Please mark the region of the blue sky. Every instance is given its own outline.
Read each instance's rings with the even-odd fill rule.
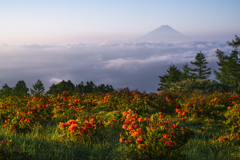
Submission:
[[[53,83],[57,83],[63,80],[71,80],[75,85],[81,82],[92,81],[97,85],[104,84],[111,84],[115,89],[128,87],[131,89],[139,89],[140,91],[157,92],[158,84],[160,80],[158,76],[164,75],[172,62],[180,70],[187,62],[191,68],[196,68],[190,64],[190,61],[195,61],[196,54],[200,52],[204,53],[212,72],[210,79],[214,79],[213,69],[218,71],[216,52],[217,49],[223,50],[228,56],[233,48],[226,46],[226,42],[233,40],[236,33],[240,37],[240,23],[239,18],[240,12],[239,8],[240,4],[240,0],[203,0],[199,1],[187,0],[121,0],[117,1],[109,0],[91,0],[87,1],[75,0],[68,1],[58,0],[40,0],[42,1],[18,0],[0,0],[0,87],[6,83],[13,88],[19,80],[24,80],[29,88],[40,79],[44,84],[46,91]],[[186,42],[138,42],[134,40],[161,26],[162,25],[168,25],[183,34],[195,40]]]
[[[228,1],[222,0],[204,0],[200,1],[184,0],[171,0],[167,1],[159,0],[123,0],[119,1],[105,0],[91,0],[87,1],[75,0],[67,1],[53,0],[29,1],[31,0],[16,1],[10,0],[6,1],[0,0],[0,18],[1,22],[0,29],[0,41],[3,43],[17,44],[22,43],[70,43],[87,42],[109,40],[122,40],[133,39],[143,35],[162,25],[169,25],[183,34],[190,37],[205,38],[219,38],[232,37],[232,35],[240,33],[240,21],[237,20],[237,17],[240,13],[239,8],[240,4],[240,0],[232,0]]]

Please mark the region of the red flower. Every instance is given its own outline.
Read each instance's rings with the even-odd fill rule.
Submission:
[[[137,141],[137,143],[141,143],[143,140],[143,138],[138,138]]]
[[[126,130],[127,129],[127,125],[125,124],[121,127]]]
[[[129,114],[126,116],[129,120],[131,117],[131,115]]]
[[[142,122],[142,118],[138,118],[138,121],[141,122]]]
[[[128,113],[129,112],[123,112],[123,116],[126,116]]]
[[[166,142],[168,146],[173,146],[173,142],[172,141],[168,141]]]
[[[168,139],[169,139],[170,136],[168,134],[165,134],[164,133],[163,138]]]
[[[130,108],[128,112],[128,113],[132,113],[133,112]]]
[[[59,128],[65,127],[65,124],[61,122],[59,122]],[[21,122],[21,121],[20,120],[20,122]]]
[[[74,130],[79,128],[74,124],[71,124],[71,127],[70,125],[69,130]]]

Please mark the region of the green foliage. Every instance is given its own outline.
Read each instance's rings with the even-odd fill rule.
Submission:
[[[173,92],[178,94],[179,93],[186,94],[193,93],[195,91],[200,90],[198,89],[206,91],[210,92],[209,91],[210,85],[209,80],[205,81],[201,79],[196,79],[196,80],[188,78],[187,80],[183,80],[179,82],[173,83],[171,83],[172,87],[167,90],[169,92]]]
[[[192,69],[188,67],[188,63],[187,63],[183,66],[182,71],[183,69],[182,73],[181,80],[185,80],[189,78],[195,78],[191,75],[190,70]]]
[[[2,96],[8,97],[9,96],[13,95],[13,88],[9,87],[6,82],[2,87],[1,91],[0,91]]]
[[[107,83],[106,87],[104,84],[102,84],[98,86],[96,86],[92,81],[88,82],[87,80],[86,84],[85,86],[83,82],[79,83],[81,84],[76,85],[74,92],[75,93],[96,93],[98,92],[107,93],[115,90],[113,89],[112,85],[108,85]]]
[[[43,94],[45,89],[44,88],[44,87],[42,82],[39,78],[36,83],[33,85],[33,89],[30,89],[31,94],[34,95],[34,94],[37,95],[42,95]]]
[[[194,62],[190,61],[192,62],[190,63],[194,65],[198,67],[197,68],[191,69],[190,68],[190,73],[192,77],[201,79],[205,79],[208,78],[211,73],[212,72],[208,70],[211,70],[211,68],[205,69],[208,67],[205,65],[209,63],[207,62],[206,61],[204,54],[200,52],[199,54],[198,52],[195,58],[196,61]]]
[[[237,51],[237,49],[240,43],[239,36],[238,38],[236,34],[235,40],[236,38],[235,42],[233,39],[232,42],[233,43],[227,42],[229,46],[233,46],[234,48],[234,49],[229,56],[223,54],[225,53],[217,48],[216,55],[217,53],[216,58],[217,56],[219,60],[220,61],[216,63],[222,68],[219,68],[220,73],[215,70],[213,70],[217,80],[218,80],[225,85],[231,86],[230,87],[230,89],[232,93],[240,93],[240,60],[238,57],[239,51]]]
[[[12,150],[12,148],[14,144],[14,143],[11,138],[11,140],[0,141],[0,159],[17,160],[26,160],[31,159],[31,155],[30,155],[26,152],[21,152],[16,150]]]
[[[180,81],[181,77],[181,71],[176,68],[178,67],[175,67],[175,66],[171,64],[171,65],[167,71],[169,73],[164,74],[166,75],[160,76],[159,77],[161,83],[157,84],[161,86],[156,90],[160,91],[164,91],[169,88],[170,88],[170,86],[172,82],[176,82]]]
[[[17,97],[21,97],[29,95],[28,90],[29,92],[29,87],[28,89],[24,81],[22,80],[20,80],[16,85],[13,90],[14,95],[19,96]]]
[[[55,95],[60,94],[64,91],[69,91],[72,95],[74,92],[75,87],[73,83],[69,80],[66,82],[63,80],[63,81],[57,84],[58,85],[53,84],[46,93],[46,95]]]

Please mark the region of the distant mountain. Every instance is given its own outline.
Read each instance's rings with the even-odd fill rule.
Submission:
[[[137,39],[139,41],[161,41],[178,40],[187,40],[185,39],[189,38],[184,35],[180,33],[168,25],[163,25],[159,27],[145,35]]]

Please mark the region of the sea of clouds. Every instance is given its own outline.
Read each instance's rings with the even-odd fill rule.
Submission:
[[[214,79],[213,69],[218,70],[219,66],[217,64],[218,59],[215,52],[218,49],[224,51],[226,55],[229,55],[232,49],[225,42],[215,41],[188,41],[186,42],[107,42],[91,44],[84,43],[59,45],[41,44],[10,45],[6,44],[0,44],[0,84],[1,86],[7,83],[10,87],[14,87],[19,80],[24,80],[29,88],[39,79],[44,83],[45,90],[47,91],[52,84],[57,83],[63,80],[71,80],[74,85],[81,83],[79,82],[93,81],[95,85],[106,84],[112,85],[114,89],[118,89],[128,87],[133,90],[137,89],[140,91],[153,92],[157,93],[158,84],[160,80],[159,76],[164,75],[172,63],[180,70],[187,62],[191,68],[195,68],[195,66],[191,65],[190,61],[195,61],[195,55],[201,51],[203,52],[208,62],[207,67],[212,69],[210,79]]]

